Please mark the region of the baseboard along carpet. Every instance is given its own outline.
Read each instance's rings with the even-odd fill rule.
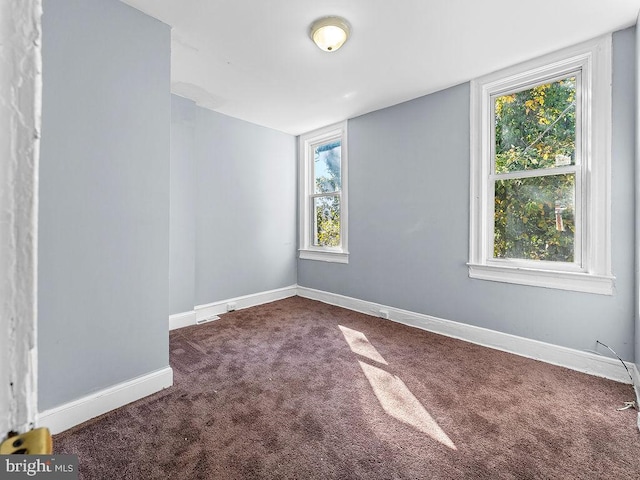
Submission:
[[[299,297],[295,297],[222,315],[221,320],[170,331],[170,362],[174,372],[174,386],[54,436],[54,452],[79,455],[81,479],[457,479],[548,478],[569,479],[640,478],[639,435],[634,411],[615,411],[634,396],[631,386],[532,360]]]

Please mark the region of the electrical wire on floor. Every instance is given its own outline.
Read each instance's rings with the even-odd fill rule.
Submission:
[[[612,348],[596,339],[596,343],[601,345],[610,350],[618,359],[622,364],[627,372],[628,375],[631,381],[631,384],[635,392],[635,385],[633,377],[625,363],[621,358]],[[638,406],[634,400],[629,402],[624,402],[624,406],[616,409],[619,411],[621,411],[633,408],[638,409]]]

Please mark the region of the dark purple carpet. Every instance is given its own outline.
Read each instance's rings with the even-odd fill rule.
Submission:
[[[54,437],[55,453],[79,454],[81,478],[86,479],[601,479],[640,479],[640,442],[635,411],[615,411],[624,401],[633,400],[632,387],[482,347],[298,297],[292,298],[224,315],[222,320],[170,332],[170,358],[176,380],[173,387],[100,417]]]

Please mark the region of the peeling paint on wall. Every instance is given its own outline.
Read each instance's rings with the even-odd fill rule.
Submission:
[[[34,423],[37,415],[36,355],[37,221],[37,187],[42,87],[41,64],[41,23],[42,7],[41,0],[5,0],[0,3],[0,441],[11,430],[20,432],[28,430]]]

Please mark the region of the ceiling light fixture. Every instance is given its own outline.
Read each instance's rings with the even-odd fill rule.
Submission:
[[[318,47],[324,51],[332,52],[338,50],[346,41],[350,34],[350,27],[348,23],[344,18],[335,16],[328,16],[317,20],[311,25],[310,32],[310,37]]]

